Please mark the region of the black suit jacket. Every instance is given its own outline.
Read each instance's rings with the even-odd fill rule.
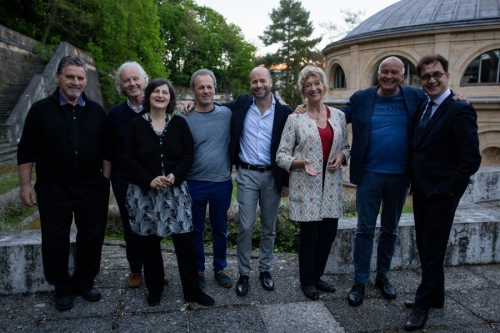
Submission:
[[[290,114],[294,111],[290,107],[281,105],[275,97],[275,111],[271,141],[270,154],[272,172],[276,187],[279,193],[283,186],[288,187],[289,174],[283,169],[277,166],[276,161],[276,153],[280,142],[283,129],[289,114]],[[253,96],[242,94],[237,100],[224,104],[232,110],[231,126],[230,133],[231,131],[230,154],[231,164],[239,167],[241,162],[239,158],[240,146],[240,139],[243,128],[246,115],[253,102]]]
[[[475,109],[466,102],[453,100],[453,91],[438,108],[429,120],[421,135],[417,137],[416,129],[425,108],[421,109],[414,125],[412,166],[413,182],[429,198],[450,194],[457,197],[461,197],[465,191],[471,176],[478,170],[481,160],[478,135],[477,118]]]

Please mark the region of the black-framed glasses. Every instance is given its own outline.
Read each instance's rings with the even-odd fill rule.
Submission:
[[[447,74],[449,74],[445,72],[445,73],[440,72],[436,72],[431,75],[429,74],[425,74],[420,77],[420,81],[425,81],[425,82],[429,81],[431,77],[435,79],[435,80],[439,80],[442,76]]]

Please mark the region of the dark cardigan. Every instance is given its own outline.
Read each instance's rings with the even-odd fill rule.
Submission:
[[[161,174],[161,160],[163,159],[165,170],[165,175],[172,173],[175,177],[174,185],[179,186],[184,181],[191,168],[194,158],[194,141],[187,122],[182,117],[174,116],[170,121],[167,128],[167,132],[163,138],[163,145],[160,145],[160,139],[151,127],[149,122],[142,117],[135,118],[131,122],[125,138],[125,159],[130,183],[140,186],[142,190],[146,192],[150,189],[150,184],[153,179]]]

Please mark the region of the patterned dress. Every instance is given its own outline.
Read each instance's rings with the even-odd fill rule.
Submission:
[[[193,230],[192,223],[191,199],[186,182],[184,182],[179,186],[169,186],[165,189],[149,189],[146,193],[137,185],[130,183],[127,192],[126,205],[130,218],[129,218],[131,226],[133,232],[141,236],[154,235],[165,237],[175,234],[186,233]],[[155,131],[157,135],[161,138],[162,133]]]

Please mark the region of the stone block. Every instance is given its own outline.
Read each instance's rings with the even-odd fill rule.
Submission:
[[[0,294],[4,295],[29,292],[52,291],[54,286],[49,285],[45,279],[44,275],[42,259],[41,230],[23,230],[17,231],[0,232],[0,266],[2,269],[2,274],[0,274]],[[74,256],[76,249],[75,238],[76,240],[76,230],[72,228],[70,236],[70,255],[69,260],[70,274],[74,269]]]
[[[450,235],[445,261],[446,266],[485,264],[500,263],[500,212],[469,203],[461,203],[458,208]],[[340,218],[337,237],[332,248],[325,271],[326,274],[350,273],[354,271],[352,254],[353,248],[353,239],[357,223],[357,218]],[[420,265],[415,239],[415,235],[413,214],[402,214],[398,229],[398,238],[391,268],[396,270],[405,269],[417,269]],[[377,238],[380,228],[380,215],[376,227],[371,265],[371,271],[375,271],[376,267],[377,247]]]

